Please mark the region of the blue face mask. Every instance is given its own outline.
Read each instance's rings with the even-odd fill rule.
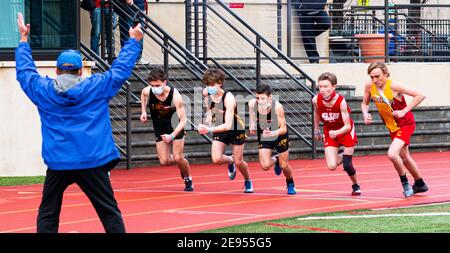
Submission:
[[[208,94],[210,95],[214,95],[218,93],[218,88],[214,86],[212,87],[207,87]]]
[[[163,87],[152,87],[151,90],[156,96],[157,94],[157,96],[162,94],[163,92]]]

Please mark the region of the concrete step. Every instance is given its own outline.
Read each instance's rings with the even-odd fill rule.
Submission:
[[[256,76],[256,71],[255,66],[251,64],[223,64],[224,68],[228,70],[232,74],[238,76]],[[187,68],[180,64],[171,64],[168,68],[169,79],[182,76],[184,77],[195,78],[195,75]],[[147,77],[147,76],[151,69],[158,67],[163,67],[163,65],[148,65],[144,66],[140,65],[136,65],[134,70],[139,76],[143,77]],[[193,69],[197,73],[201,73],[195,69],[191,63],[187,65]],[[208,69],[209,68],[217,67],[214,65],[208,65]]]
[[[419,107],[414,109],[413,112],[416,119],[444,118],[450,118],[450,107],[443,106],[439,107],[434,106],[432,107]],[[310,104],[305,104],[293,103],[298,101],[295,99],[289,99],[287,104],[282,101],[286,115],[298,115],[302,117],[310,118]],[[362,113],[360,107],[351,109],[352,113],[352,119],[356,120],[362,120]],[[121,103],[111,102],[111,111],[117,109],[118,113],[123,112],[123,104]],[[132,113],[136,114],[140,114],[141,108],[140,103],[133,102],[135,103],[131,103],[131,107]],[[380,119],[377,109],[372,105],[369,110],[369,111],[375,119]],[[190,109],[193,114],[194,112],[194,105],[198,109],[197,114],[199,111],[201,102],[197,100],[197,103],[191,105]],[[245,104],[244,115],[248,116],[248,109],[247,104]],[[186,108],[189,108],[188,105],[185,105]],[[186,113],[189,113],[188,109]]]
[[[310,95],[304,91],[302,89],[298,84],[287,78],[281,77],[275,80],[270,77],[262,77],[262,82],[270,83],[274,95],[279,95],[283,99],[294,97],[303,98],[310,101]],[[198,92],[198,89],[202,89],[206,86],[199,80],[189,80],[179,79],[181,80],[170,81],[169,85],[178,89],[182,95],[187,95],[195,93],[193,92]],[[234,81],[232,80],[225,80],[224,88],[236,95],[240,95],[245,97],[250,94]],[[336,90],[345,97],[353,97],[355,93],[355,86],[341,86]],[[256,85],[255,79],[240,79],[243,85],[255,93]],[[140,95],[141,91],[145,86],[132,80],[131,90],[136,95]],[[125,92],[121,91],[122,95]]]
[[[139,155],[156,153],[156,145],[154,135],[152,139],[149,135],[148,138],[143,138],[138,140],[134,140],[132,144],[133,154],[137,154]],[[203,139],[185,137],[185,152],[198,152],[208,150],[211,148],[211,144],[207,140]],[[249,136],[245,144],[245,149],[252,150],[258,150],[258,145],[257,138],[254,136]],[[301,140],[296,136],[291,136],[290,145],[291,148],[307,148],[308,146]],[[117,143],[120,147],[124,148],[127,146],[123,143]]]
[[[450,107],[418,107],[414,111],[417,127],[417,129],[448,129],[450,122]],[[365,125],[362,119],[362,112],[357,113],[352,113],[352,117],[354,120],[357,132],[370,131],[383,131],[385,127],[378,113],[372,111],[372,115],[374,122],[370,125]],[[310,118],[311,116],[305,111],[291,110],[285,108],[285,114],[287,122],[293,126],[306,127],[311,127]],[[113,127],[118,126],[124,126],[124,122],[126,118],[123,113],[124,112],[123,108],[120,109],[112,108],[110,113],[112,121]],[[143,124],[139,120],[141,113],[140,105],[134,104],[131,109],[132,113],[132,127],[148,126],[152,124],[151,120],[147,123]],[[193,109],[191,114],[187,113],[189,119],[193,122],[199,122],[198,117],[202,117],[198,112],[194,115]],[[242,116],[248,126],[248,109]]]
[[[450,143],[450,130],[445,129],[443,130],[416,130],[414,134],[411,138],[411,143]],[[155,137],[153,133],[136,133],[132,139],[132,146],[134,154],[156,153]],[[388,131],[382,131],[380,132],[369,132],[357,133],[358,145],[366,146],[367,145],[371,146],[386,145],[390,144],[391,140]],[[185,152],[191,152],[205,150],[205,148],[211,144],[207,140],[200,136],[195,132],[191,131],[187,131],[185,141]],[[307,144],[292,132],[290,135],[290,148],[308,148]],[[246,149],[257,149],[257,140],[256,136],[248,136],[246,144]],[[122,141],[117,143],[120,147],[125,148],[125,145]],[[323,143],[322,141],[317,141],[317,146],[322,147]],[[307,139],[310,141],[312,137],[308,136]]]
[[[412,143],[409,147],[412,152],[426,152],[445,151],[450,150],[450,143]],[[132,155],[132,163],[133,167],[139,167],[160,166],[157,155],[155,154],[148,154],[144,155]],[[370,146],[372,145],[356,145],[354,156],[362,156],[370,154],[386,154],[389,147],[387,143],[386,145]],[[211,164],[210,151],[200,151],[202,152],[186,153],[191,164]],[[308,148],[290,148],[290,153],[289,157],[291,160],[302,159],[311,159],[311,150]],[[244,157],[245,161],[252,162],[258,161],[257,150],[244,150]],[[320,158],[324,157],[323,148],[318,146],[317,151],[317,157]],[[121,156],[121,162],[118,166],[118,168],[126,168],[125,158]],[[232,153],[227,149],[226,154],[230,155]]]
[[[419,130],[431,130],[450,129],[450,118],[438,118],[434,119],[417,119],[416,122],[416,131]],[[365,125],[363,121],[359,120],[360,121],[355,121],[355,130],[357,133],[368,132],[372,132],[387,131],[385,126],[383,122],[380,120],[375,120],[372,124],[368,125]]]
[[[243,76],[241,75],[248,76],[255,76],[256,72],[255,66],[250,64],[224,64],[223,66],[231,73],[234,75]],[[172,78],[182,76],[186,77],[195,78],[196,76],[191,71],[181,64],[170,64],[168,67],[169,78]],[[158,67],[163,68],[164,66],[160,64],[150,64],[146,65],[135,65],[134,72],[145,80],[151,70]],[[187,63],[188,66],[196,73],[200,73],[194,66],[193,64]],[[95,65],[92,69],[92,73],[97,73],[101,72]],[[208,68],[215,67],[214,65],[208,65]]]
[[[413,110],[417,125],[415,133],[412,137],[410,148],[419,151],[446,149],[450,149],[450,107],[419,107]],[[364,124],[360,107],[363,98],[355,95],[355,87],[339,85],[337,92],[345,97],[352,111],[352,117],[355,122],[355,128],[358,138],[358,143],[356,147],[356,155],[361,155],[369,153],[385,153],[391,141],[385,126],[381,120],[373,103],[370,104],[369,110],[374,118],[374,122],[370,125]],[[280,102],[284,105],[286,118],[289,124],[299,132],[305,135],[307,140],[311,141],[311,97],[307,92],[298,90],[298,84],[282,75],[276,76],[262,76],[262,82],[271,84],[274,89],[274,94],[280,94]],[[139,101],[131,102],[131,117],[133,161],[134,166],[140,166],[159,165],[155,146],[153,128],[151,121],[143,125],[139,120],[141,110]],[[196,123],[201,115],[202,98],[194,99],[194,95],[198,96],[201,89],[205,87],[200,79],[181,66],[171,66],[169,73],[169,84],[175,86],[184,96],[189,119]],[[210,143],[202,137],[189,125],[185,141],[185,151],[192,163],[210,163]],[[125,100],[125,94],[122,90],[110,103],[110,113],[116,141],[120,147],[125,148],[123,137],[126,133]],[[254,66],[244,65],[228,65],[227,69],[235,74],[236,78],[253,92],[256,87]],[[311,158],[311,148],[290,130],[290,159]],[[250,99],[249,93],[231,78],[227,77],[225,87],[245,103]],[[258,152],[256,137],[249,136],[245,149],[245,160],[250,161],[256,161]],[[146,84],[132,77],[130,87],[134,95],[139,98],[141,90]],[[137,67],[138,74],[145,80],[149,70],[141,67]],[[317,142],[319,156],[323,156],[322,142]],[[248,110],[245,106],[243,116],[248,120]],[[300,81],[304,84],[304,80],[299,77]],[[231,154],[229,147],[226,153]]]
[[[450,117],[450,106],[426,106],[422,107],[417,107],[412,110],[413,114],[416,119],[443,118]],[[301,104],[300,105],[292,103],[287,104],[283,101],[280,102],[284,105],[283,106],[286,114],[291,114],[310,115],[310,108],[311,104]],[[362,120],[362,112],[360,107],[360,103],[358,103],[358,107],[353,105],[353,109],[351,106],[351,115],[353,120]],[[132,102],[131,107],[132,113],[136,114],[140,114],[141,108],[141,104],[138,102]],[[110,105],[111,105],[112,109],[116,108],[122,108],[126,105],[124,103],[116,101],[112,101]],[[378,111],[375,106],[370,106],[369,111],[373,117],[379,117]],[[195,106],[200,107],[203,101],[196,100],[195,103],[191,103],[191,112]],[[245,115],[248,115],[248,104],[245,104]],[[290,99],[286,102],[290,102],[293,100]],[[190,104],[185,104],[186,108]],[[303,99],[302,102],[306,102]],[[306,105],[309,107],[304,107]]]

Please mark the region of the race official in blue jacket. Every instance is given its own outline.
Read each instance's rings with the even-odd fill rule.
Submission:
[[[24,24],[22,14],[18,12],[18,25],[20,33],[20,43],[16,50],[16,69],[17,79],[22,89],[28,97],[37,107],[41,121],[42,143],[42,156],[47,167],[42,199],[39,209],[37,224],[37,232],[44,233],[58,233],[59,219],[64,191],[71,183],[76,183],[89,198],[97,212],[106,232],[111,233],[125,233],[125,228],[121,214],[107,173],[119,163],[119,153],[114,143],[109,114],[109,102],[118,92],[124,82],[128,79],[132,72],[140,51],[139,41],[144,37],[140,25],[129,29],[130,38],[112,65],[110,70],[102,74],[96,74],[86,78],[82,78],[82,59],[80,53],[75,50],[65,50],[57,58],[57,78],[41,77],[38,73],[31,54],[31,48],[27,42],[30,26]]]

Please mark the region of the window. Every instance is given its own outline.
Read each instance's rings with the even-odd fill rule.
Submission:
[[[36,60],[54,60],[56,55],[61,51],[65,49],[79,49],[79,0],[6,0],[2,0],[2,7],[0,9],[0,22],[8,25],[0,27],[0,59],[5,60],[13,60],[14,56],[14,49],[18,46],[19,34],[17,24],[17,12],[21,11],[24,15],[25,23],[29,23],[31,26],[30,34],[28,42],[33,50],[33,55]],[[9,3],[3,5],[4,1]],[[3,6],[10,6],[5,8]]]
[[[20,12],[24,13],[24,0],[2,0],[3,5],[0,9],[0,24],[2,24],[0,27],[0,48],[13,48],[18,46],[19,40],[19,34],[17,26],[17,13]]]

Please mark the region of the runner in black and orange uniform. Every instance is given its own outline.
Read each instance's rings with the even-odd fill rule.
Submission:
[[[182,97],[178,90],[167,85],[167,73],[161,68],[155,68],[150,73],[148,77],[149,86],[143,89],[141,93],[141,115],[140,120],[144,123],[148,120],[147,115],[147,103],[149,106],[150,114],[153,124],[156,142],[156,147],[159,159],[161,165],[168,165],[177,164],[185,183],[185,191],[193,191],[193,186],[189,163],[184,154],[184,135],[185,137],[184,127],[187,121]],[[171,146],[173,150],[172,155],[170,150]]]
[[[219,164],[228,163],[228,176],[232,181],[236,176],[236,166],[244,177],[244,193],[253,193],[253,187],[248,168],[248,164],[244,161],[243,156],[244,146],[246,138],[245,131],[245,126],[243,120],[238,116],[236,99],[232,93],[222,88],[225,78],[224,72],[218,69],[209,69],[204,73],[203,81],[207,87],[203,90],[204,102],[204,106],[206,109],[204,124],[199,124],[198,131],[201,134],[213,133],[213,141],[211,151],[212,163]],[[225,147],[232,144],[232,156],[225,155]]]
[[[257,134],[258,139],[259,159],[260,164],[263,170],[268,170],[273,167],[276,175],[280,175],[282,171],[286,178],[287,193],[291,195],[296,194],[295,186],[291,167],[288,163],[289,157],[289,140],[288,133],[283,106],[272,96],[272,91],[270,85],[263,84],[256,87],[256,98],[252,99],[248,102],[250,119],[250,134]],[[277,153],[277,155],[272,156],[272,152],[274,149]]]

